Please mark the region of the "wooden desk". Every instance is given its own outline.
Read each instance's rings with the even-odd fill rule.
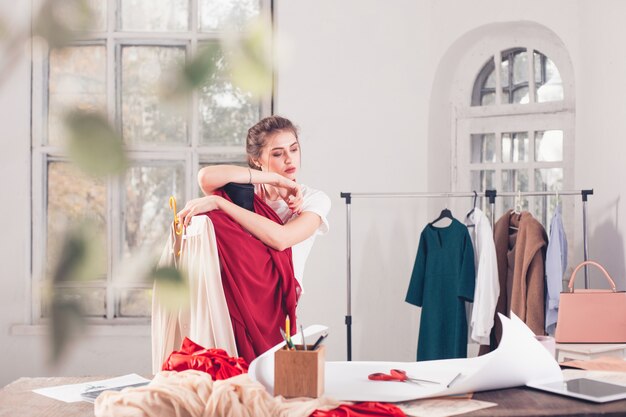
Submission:
[[[464,415],[466,416],[488,416],[492,417],[509,416],[626,416],[626,400],[613,402],[605,404],[595,404],[541,392],[527,388],[510,389],[482,392],[474,395],[475,399],[498,403],[497,407],[488,408]],[[86,417],[93,416],[93,404],[85,402],[73,403],[64,403],[31,392],[32,389],[85,382],[93,380],[105,379],[108,377],[98,377],[46,378],[21,378],[8,385],[0,390],[0,417]]]

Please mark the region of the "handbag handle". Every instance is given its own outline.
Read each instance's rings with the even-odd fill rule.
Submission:
[[[574,293],[574,283],[576,274],[583,266],[588,265],[594,265],[602,271],[606,278],[609,282],[613,292],[616,292],[616,286],[613,280],[608,273],[605,268],[598,263],[594,261],[584,261],[577,266],[572,273],[568,286],[569,292]]]

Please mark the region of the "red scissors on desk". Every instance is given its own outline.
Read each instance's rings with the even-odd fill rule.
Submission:
[[[409,381],[417,383],[422,382],[437,384],[441,384],[439,382],[435,381],[413,378],[408,376],[404,370],[398,369],[391,369],[389,374],[379,372],[370,374],[368,377],[369,380],[380,381],[393,381],[402,382]]]

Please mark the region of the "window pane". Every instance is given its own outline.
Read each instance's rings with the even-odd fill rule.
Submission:
[[[563,160],[563,131],[559,130],[549,130],[547,131],[539,131],[535,132],[535,155],[536,161],[558,162]]]
[[[120,0],[121,6],[121,19],[122,29],[126,31],[186,31],[189,27],[189,0]]]
[[[251,19],[259,14],[260,6],[259,0],[199,0],[199,29],[202,31],[213,31],[234,28],[240,30],[244,28]]]
[[[514,90],[513,95],[513,99],[512,103],[516,103],[525,104],[529,102],[528,89],[528,87],[522,87]]]
[[[492,163],[496,162],[496,142],[494,133],[487,134],[471,134],[471,152],[470,163]]]
[[[502,162],[528,162],[529,145],[528,134],[527,132],[511,132],[511,133],[502,133]]]
[[[185,56],[185,48],[179,47],[127,46],[122,48],[122,116],[123,136],[126,143],[133,144],[145,143],[156,144],[183,144],[187,143],[186,109],[184,105],[175,106],[164,104],[160,94],[164,84],[170,80],[172,71],[176,71],[178,66],[184,62]]]
[[[88,7],[90,8],[93,19],[91,23],[91,31],[103,31],[107,30],[107,1],[103,0],[87,0]]]
[[[48,143],[52,145],[62,145],[67,133],[64,128],[63,118],[67,111],[78,109],[89,111],[105,111],[106,107],[106,50],[104,46],[77,46],[51,50],[49,57],[49,70],[48,87],[49,91],[48,106]]]
[[[120,289],[118,295],[118,303],[116,317],[148,317],[151,315],[152,299],[152,289]]]
[[[471,189],[480,192],[484,191],[488,189],[495,189],[494,183],[495,175],[495,170],[472,170],[471,173]]]
[[[102,248],[105,249],[107,187],[104,180],[89,177],[79,171],[70,164],[65,162],[49,162],[48,166],[47,179],[47,215],[46,219],[47,233],[46,273],[49,277],[60,255],[61,247],[67,228],[71,224],[76,224],[85,219],[92,221],[102,237]],[[103,276],[106,275],[107,267],[104,263],[98,267]],[[103,262],[107,257],[102,257]]]
[[[528,171],[524,169],[509,169],[507,170],[502,170],[502,187],[504,192],[518,192],[516,191],[524,192],[529,190],[529,182]],[[515,209],[515,197],[503,197],[503,204],[505,209]],[[522,210],[528,210],[529,205],[527,197],[521,197]]]
[[[123,251],[125,256],[129,256],[131,252],[137,248],[150,248],[155,245],[160,246],[166,241],[167,231],[174,215],[169,209],[168,203],[170,195],[176,196],[182,209],[184,190],[184,176],[185,170],[184,163],[180,163],[143,165],[131,167],[127,172],[125,180],[126,187],[124,213],[124,244]]]
[[[546,64],[540,68],[540,73],[545,75],[545,81],[543,77],[538,79],[542,82],[536,82],[536,94],[538,102],[546,102],[563,100],[564,96],[562,81],[558,69],[552,60],[544,56],[544,60],[537,58],[543,55],[535,51],[535,64],[536,66],[538,61]]]
[[[229,67],[221,49],[217,48],[213,60],[217,70],[200,90],[199,104],[200,118],[200,144],[218,146],[223,145],[244,146],[248,129],[260,119],[261,110],[259,102],[252,99],[251,94],[241,90],[230,82],[228,75]]]
[[[546,168],[544,169],[535,169],[535,186],[537,191],[554,191],[563,189],[563,168]],[[557,202],[556,196],[535,197],[535,208],[536,216],[544,225],[548,225],[554,213]]]
[[[500,74],[501,76],[501,87],[507,87],[509,84],[509,63],[507,55],[503,54],[501,62]]]
[[[71,302],[77,302],[81,307],[83,315],[87,317],[106,317],[106,289],[104,288],[76,287],[78,288],[62,288],[58,289],[58,293],[61,297],[61,300]],[[51,315],[50,306],[45,298],[42,304],[42,316],[47,317]]]
[[[529,81],[528,74],[528,59],[526,49],[517,53],[513,57],[513,84],[518,85],[516,84],[526,83]]]
[[[491,93],[484,93],[482,96],[481,101],[481,105],[491,105],[495,104],[495,93],[493,92],[489,92]]]

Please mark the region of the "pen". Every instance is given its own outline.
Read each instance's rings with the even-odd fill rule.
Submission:
[[[280,332],[282,336],[285,341],[288,348],[289,349],[293,349],[294,347],[291,341],[292,340],[288,340],[285,331],[281,328],[279,327]]]
[[[326,334],[322,334],[317,340],[312,347],[311,350],[316,350],[322,342],[328,335],[328,333],[324,333]]]
[[[458,378],[462,376],[461,372],[460,374],[459,372],[450,382],[449,384],[448,382],[447,388],[449,388],[453,383],[457,381]]]
[[[303,329],[303,325],[300,325],[301,334],[302,336],[302,340],[303,350],[306,351],[307,351],[307,347],[305,338]]]
[[[290,333],[290,320],[289,315],[286,316],[285,325],[286,340],[289,344],[291,342]]]

